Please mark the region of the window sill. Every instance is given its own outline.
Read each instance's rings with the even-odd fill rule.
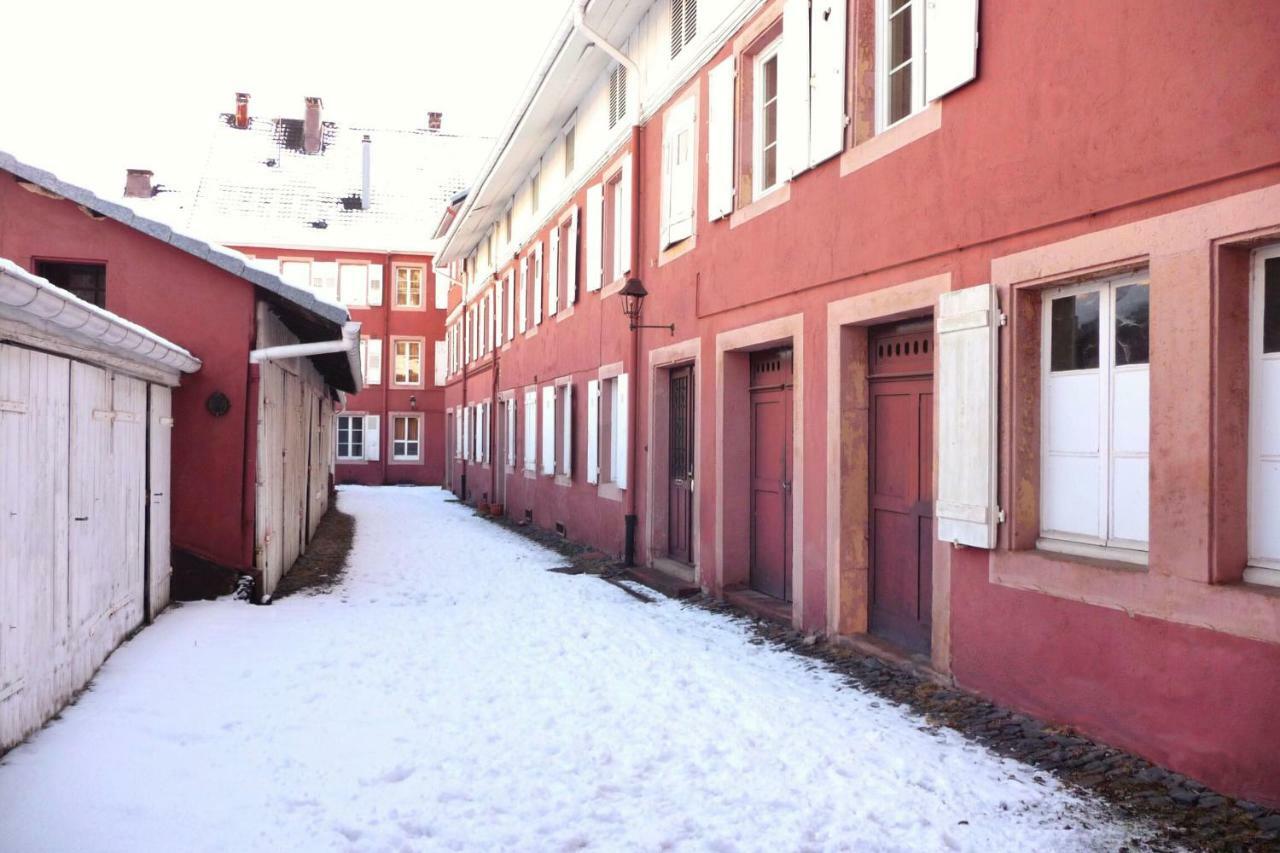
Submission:
[[[603,285],[599,292],[601,300],[607,298],[617,293],[622,289],[626,282],[629,274],[625,273],[615,278],[609,282]]]
[[[1249,566],[1244,569],[1243,576],[1244,583],[1256,586],[1261,586],[1271,588],[1280,588],[1280,569],[1271,568],[1269,567]]]
[[[572,307],[566,307],[558,310],[555,316],[557,324],[558,323],[568,319],[573,315],[574,311]]]
[[[362,458],[349,458],[337,457],[336,460],[337,464],[363,464],[369,460]]]
[[[417,465],[422,463],[421,458],[392,458],[389,462],[389,464],[396,465]]]
[[[536,471],[527,469],[523,469],[523,476],[527,479],[536,480],[538,475]]]
[[[554,477],[555,484],[561,486],[572,486],[572,479],[571,475],[563,474],[559,474]]]
[[[660,251],[657,260],[657,266],[661,267],[678,259],[693,251],[696,247],[696,233],[675,243]]]
[[[840,176],[846,176],[940,129],[942,120],[942,101],[934,101],[921,111],[847,150],[840,156]]]
[[[609,482],[599,484],[597,491],[598,496],[604,499],[620,502],[622,502],[626,491],[614,483]]]
[[[1039,538],[1036,542],[1036,549],[1043,552],[1071,557],[1083,558],[1104,566],[1128,570],[1145,570],[1148,565],[1148,552],[1120,548],[1110,547],[1059,539]]]
[[[759,216],[788,202],[791,196],[791,182],[787,181],[763,196],[756,198],[745,206],[732,212],[729,218],[729,226],[731,230]]]

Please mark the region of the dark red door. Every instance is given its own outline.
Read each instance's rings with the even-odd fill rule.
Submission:
[[[871,586],[870,631],[910,650],[926,652],[930,649],[931,620],[933,432],[932,321],[918,321],[874,330],[870,337],[870,448]]]
[[[669,389],[670,426],[669,445],[670,462],[669,477],[669,557],[688,564],[693,564],[692,543],[692,502],[694,482],[694,383],[692,367],[686,366],[670,370]]]
[[[792,596],[791,560],[792,396],[792,350],[787,348],[751,354],[750,400],[751,430],[751,558],[749,586],[756,591],[789,602]]]

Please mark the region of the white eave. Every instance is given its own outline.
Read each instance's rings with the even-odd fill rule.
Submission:
[[[151,366],[171,374],[192,373],[200,369],[202,362],[185,349],[152,332],[101,308],[91,304],[31,273],[9,260],[0,257],[0,313],[21,321],[25,320],[38,327],[56,327],[78,342],[113,354],[133,362]]]

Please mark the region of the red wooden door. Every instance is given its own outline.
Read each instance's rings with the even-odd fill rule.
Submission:
[[[792,596],[791,567],[791,490],[793,445],[792,438],[792,350],[787,348],[751,354],[750,401],[751,435],[751,561],[748,584],[756,591],[789,602]]]
[[[870,631],[912,651],[929,651],[931,630],[933,511],[933,431],[932,322],[917,322],[874,330],[870,338],[870,442],[871,586]]]
[[[668,550],[670,558],[692,565],[692,501],[694,482],[694,383],[692,367],[686,366],[670,370],[669,387],[670,431],[669,440],[669,489]]]

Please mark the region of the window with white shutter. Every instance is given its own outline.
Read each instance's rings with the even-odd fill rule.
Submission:
[[[1280,517],[1280,245],[1259,250],[1254,257],[1250,311],[1250,385],[1249,492],[1248,567],[1245,571],[1245,581],[1280,587],[1280,524],[1275,523]]]
[[[560,277],[559,252],[560,238],[560,231],[559,227],[553,227],[549,234],[549,254],[547,272],[547,316],[553,316],[558,312]]]
[[[916,4],[924,2],[924,98],[927,102],[936,100],[974,79],[977,69],[978,25],[978,0],[915,0]]]
[[[559,459],[559,474],[567,477],[572,475],[573,401],[573,383],[562,384],[560,397],[561,407],[560,419],[561,427],[561,445]]]
[[[378,385],[382,383],[383,341],[379,338],[369,338],[361,340],[363,361],[362,368],[364,372],[364,385]]]
[[[611,469],[613,482],[621,489],[626,489],[628,485],[629,419],[628,374],[621,374],[613,381],[613,419],[611,433],[613,440]]]
[[[339,296],[342,303],[349,306],[362,306],[367,305],[369,270],[369,265],[362,263],[339,263]]]
[[[436,386],[444,386],[446,383],[447,371],[447,345],[446,341],[441,340],[434,342],[434,354],[433,358],[434,380]]]
[[[524,416],[525,420],[524,433],[524,467],[527,472],[536,472],[537,442],[537,390],[529,390],[525,392],[524,405]]]
[[[587,384],[586,410],[587,418],[586,451],[586,478],[588,483],[595,484],[599,482],[599,429],[600,381],[592,378]]]
[[[625,66],[619,64],[614,66],[609,78],[609,128],[613,129],[616,125],[625,119],[627,114],[627,71]]]
[[[286,282],[299,288],[310,288],[312,284],[311,275],[311,262],[304,260],[281,260],[280,265],[280,277]]]
[[[848,94],[846,85],[847,25],[847,0],[826,0],[826,2],[815,2],[811,10],[810,45],[809,140],[808,165],[814,166],[840,153],[844,149],[846,122],[846,106]]]
[[[542,460],[541,473],[545,475],[554,475],[556,471],[555,451],[556,447],[556,433],[555,429],[556,417],[556,390],[554,386],[544,386],[542,390],[541,447],[541,456]]]
[[[809,161],[810,99],[810,54],[809,27],[810,15],[809,0],[786,0],[783,9],[783,30],[776,69],[778,100],[778,181],[785,181],[806,169]],[[758,80],[754,91],[756,102],[760,103],[761,85]],[[757,175],[757,186],[761,178]]]
[[[604,197],[602,183],[588,187],[586,194],[585,230],[586,252],[584,275],[586,290],[590,292],[599,290],[602,284],[603,268],[603,237]]]
[[[986,284],[940,295],[937,312],[938,486],[935,510],[938,540],[987,549],[995,547],[999,511],[996,504],[997,471],[998,341],[1000,314],[995,286]]]
[[[734,198],[735,73],[735,62],[732,56],[710,69],[708,76],[708,202],[708,220],[716,220],[732,213]]]
[[[1043,296],[1041,419],[1041,547],[1050,548],[1055,540],[1106,547],[1113,556],[1139,561],[1147,548],[1149,512],[1149,289],[1145,276],[1128,276],[1048,289]]]
[[[528,283],[529,273],[528,255],[517,261],[519,277],[519,331],[523,333],[528,329],[529,307],[529,287]]]
[[[368,304],[372,306],[381,306],[383,303],[383,267],[379,264],[369,264],[367,273],[368,277]]]
[[[504,298],[503,289],[504,283],[504,279],[500,278],[495,281],[494,288],[494,325],[495,347],[501,346],[504,341],[503,337],[505,329],[503,320]]]
[[[364,415],[364,439],[365,459],[369,461],[380,461],[380,415]]]
[[[561,247],[566,297],[565,302],[567,306],[575,304],[577,295],[578,259],[578,240],[579,222],[578,209],[574,207],[567,224],[562,226],[564,234]]]
[[[364,461],[364,415],[339,414],[337,418],[336,440],[337,444],[337,460],[342,461]]]
[[[515,468],[517,456],[516,446],[517,432],[517,401],[513,396],[505,403],[506,417],[506,464],[508,468]]]
[[[660,240],[663,249],[692,235],[695,187],[693,158],[695,147],[696,101],[691,96],[668,109],[663,121],[662,176],[662,211]]]
[[[783,172],[781,137],[782,130],[779,125],[780,93],[779,89],[782,39],[762,49],[755,57],[753,101],[753,175],[754,185],[753,198],[758,198],[778,187],[793,171]],[[807,151],[807,142],[797,129],[793,137],[793,148],[802,144]],[[798,123],[788,126],[797,128],[799,119],[792,117],[791,121]]]
[[[627,154],[622,159],[614,189],[614,239],[613,264],[611,280],[616,280],[629,274],[631,265],[631,232],[633,180],[631,155]]]
[[[320,296],[330,301],[338,301],[338,264],[334,262],[318,262],[312,263],[312,276],[313,286]]]
[[[533,271],[532,276],[534,312],[534,320],[535,324],[541,324],[543,317],[543,267],[542,244],[538,243],[534,247],[532,254]]]
[[[697,0],[670,0],[670,54],[673,59],[679,55],[685,46],[695,38],[697,31]]]
[[[464,443],[463,439],[464,431],[464,426],[461,406],[454,409],[454,423],[455,427],[454,448],[455,458],[463,458]]]

